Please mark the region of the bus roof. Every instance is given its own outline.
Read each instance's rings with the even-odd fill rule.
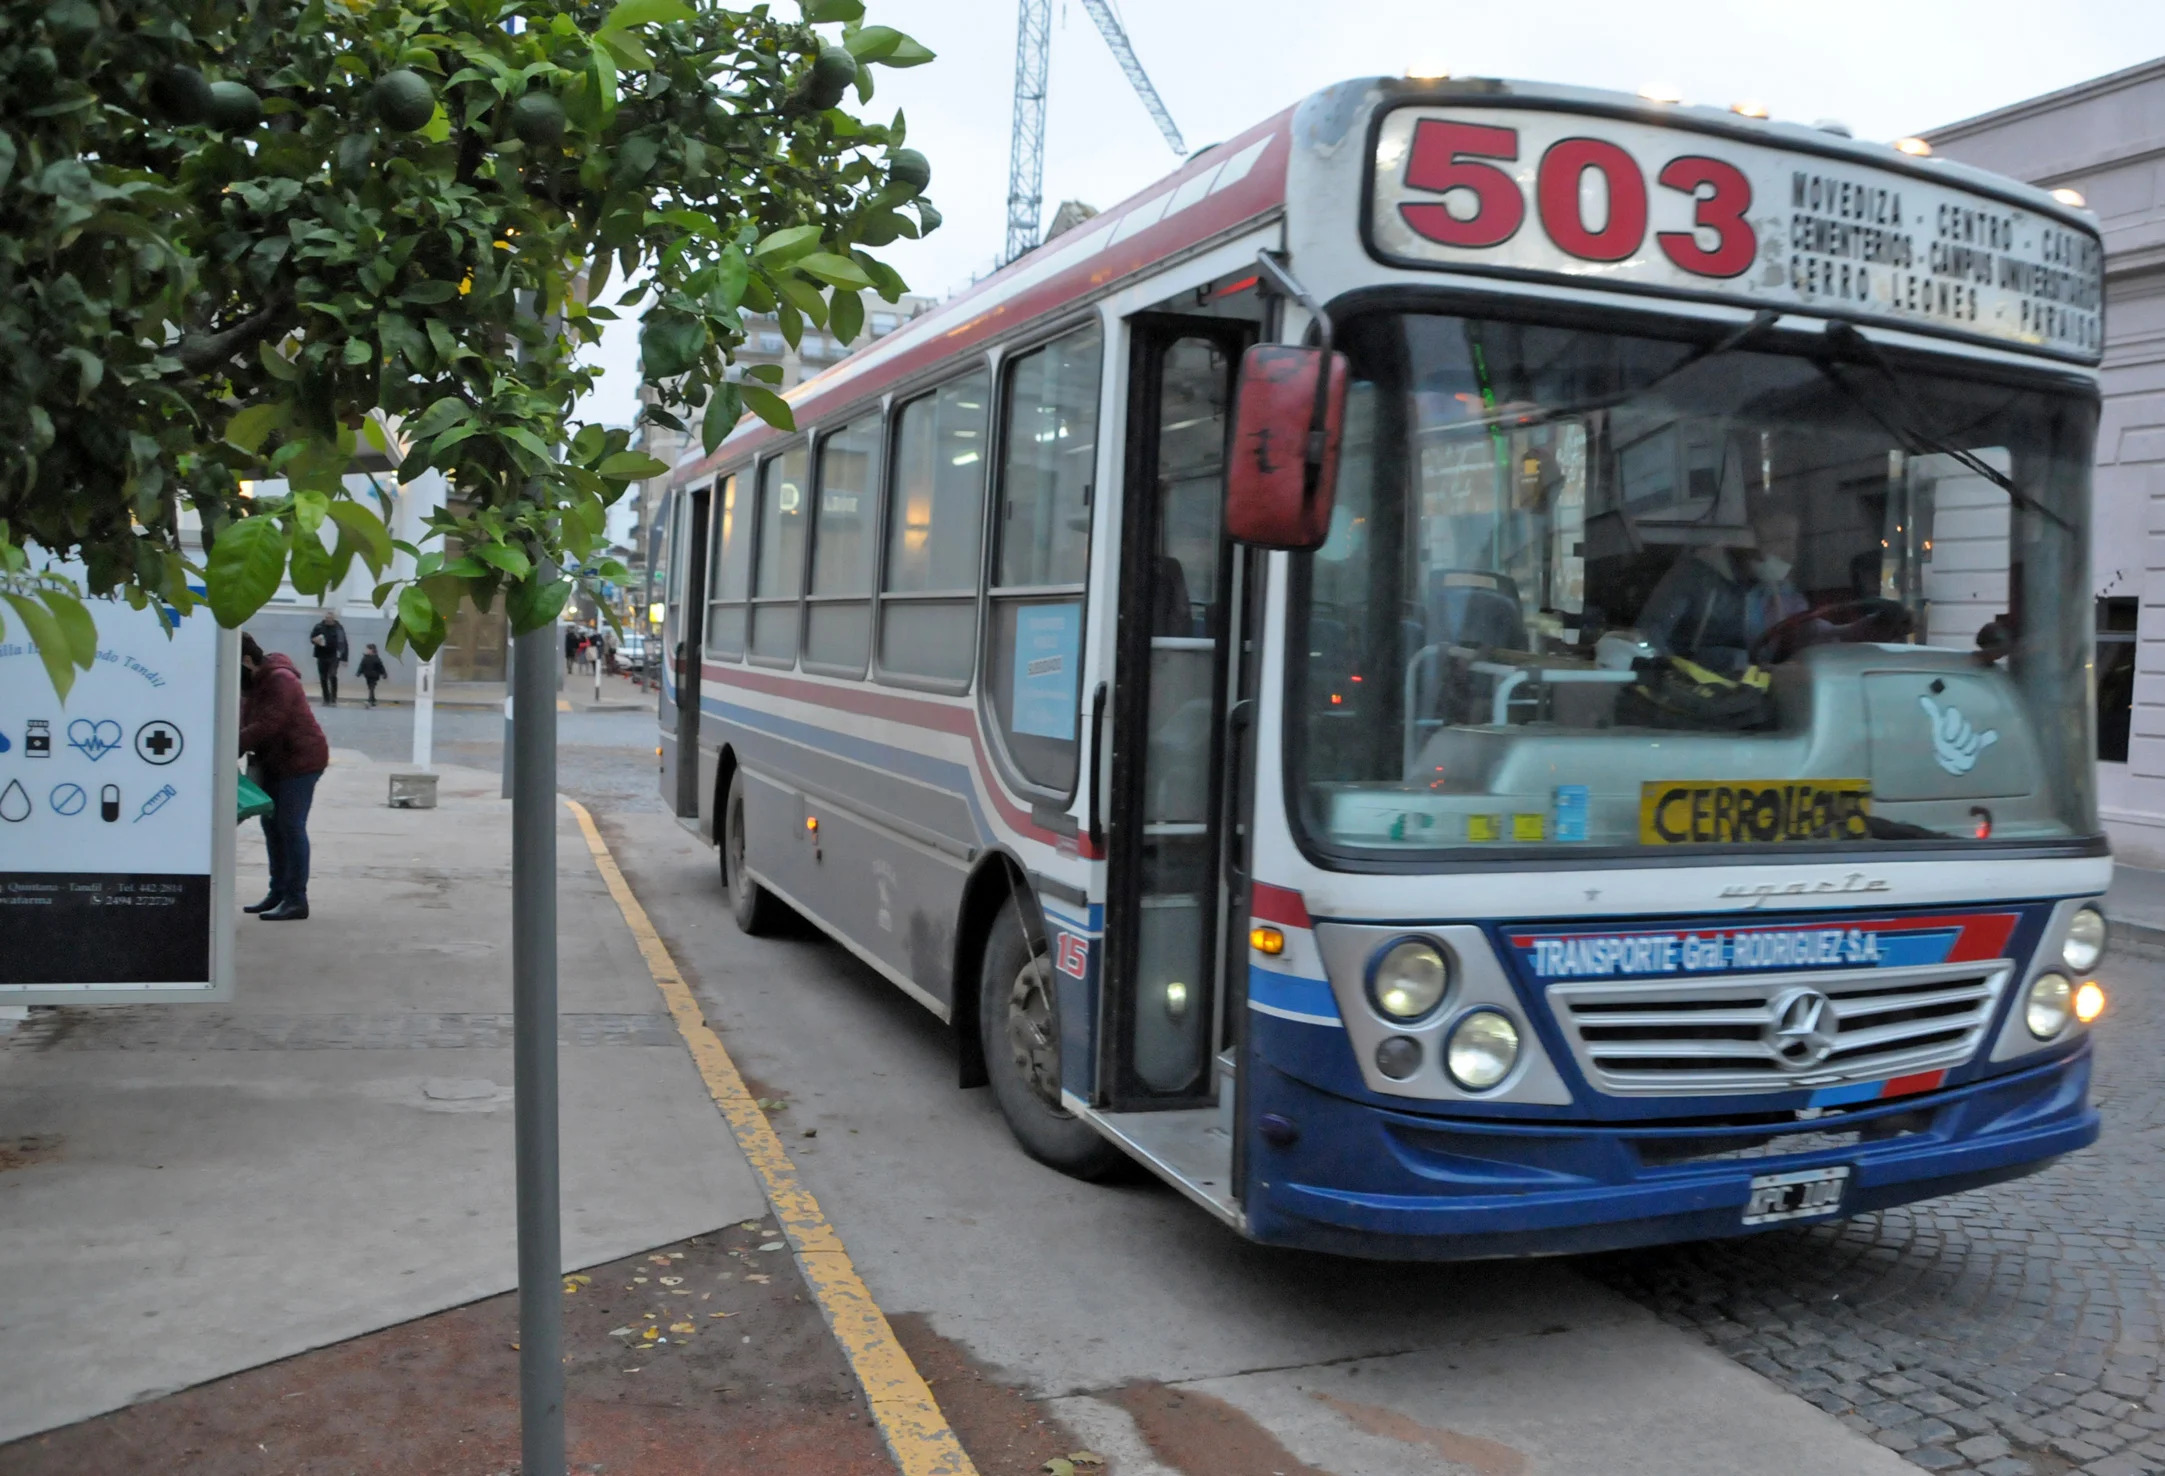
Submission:
[[[1819,126],[1751,118],[1727,109],[1656,102],[1633,94],[1517,80],[1364,78],[1336,84],[1193,156],[1178,169],[784,394],[800,425],[810,425],[897,386],[971,348],[1059,314],[1105,293],[1112,285],[1275,215],[1285,204],[1288,164],[1294,132],[1342,135],[1380,103],[1510,104],[1604,113],[1653,124],[1725,134],[1769,147],[1833,157],[2019,205],[2096,237],[2094,216],[2060,202],[2048,191],[1945,158],[1915,159],[1886,144],[1852,139]],[[689,453],[676,465],[671,485],[694,483],[787,436],[748,414],[712,454]]]

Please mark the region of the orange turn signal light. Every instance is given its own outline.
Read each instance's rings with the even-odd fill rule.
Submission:
[[[810,833],[816,833],[819,827],[819,823],[816,817],[812,817],[808,816],[805,821],[805,828]]]
[[[1285,940],[1283,932],[1275,927],[1259,925],[1252,928],[1250,934],[1251,948],[1266,955],[1275,956],[1282,954],[1285,947]]]
[[[2100,1017],[2106,1006],[2107,1001],[2105,992],[2094,980],[2080,985],[2075,994],[2073,1003],[2075,1016],[2081,1023],[2088,1025]]]

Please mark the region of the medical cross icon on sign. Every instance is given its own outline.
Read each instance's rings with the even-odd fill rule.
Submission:
[[[171,763],[179,757],[184,746],[180,729],[162,719],[143,724],[135,736],[135,747],[139,757],[148,763],[161,766]]]

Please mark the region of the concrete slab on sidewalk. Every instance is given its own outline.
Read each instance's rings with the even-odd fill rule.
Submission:
[[[0,1133],[41,1144],[26,1166],[1,1175],[0,1442],[509,1289],[515,1284],[510,1032],[509,811],[494,774],[444,767],[436,811],[388,810],[386,766],[342,750],[320,786],[313,815],[312,919],[295,925],[241,921],[235,1002],[54,1012],[0,1041]],[[765,1213],[762,1194],[675,1033],[642,959],[567,812],[559,829],[562,1172],[566,1269],[595,1264]],[[257,826],[243,832],[240,892],[252,900],[264,874]]]
[[[2115,864],[2113,881],[2103,900],[2103,909],[2114,930],[2124,941],[2141,943],[2150,947],[2165,946],[2165,872],[2123,864]]]

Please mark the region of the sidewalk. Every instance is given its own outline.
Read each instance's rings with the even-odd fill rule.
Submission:
[[[437,811],[388,810],[385,766],[341,749],[315,800],[312,920],[293,926],[239,922],[237,999],[231,1004],[41,1011],[0,1045],[0,1401],[0,1443],[511,1289],[515,1283],[509,967],[509,810],[493,773],[443,767]],[[559,826],[563,1241],[567,1269],[597,1265],[767,1215],[763,1194],[701,1081],[569,813]],[[252,901],[264,878],[260,831],[242,830],[241,892]]]
[[[2116,940],[2154,949],[2165,949],[2165,873],[2121,863],[2115,866],[2113,881],[2103,900],[2103,908]]]

